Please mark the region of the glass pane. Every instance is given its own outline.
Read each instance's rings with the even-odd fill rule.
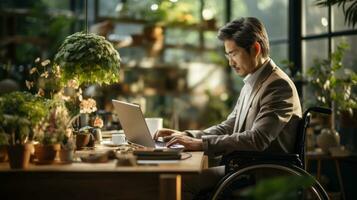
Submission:
[[[349,46],[349,50],[347,50],[345,54],[343,59],[343,63],[345,67],[351,69],[356,72],[357,72],[357,56],[356,58],[357,52],[357,35],[353,35],[355,36],[346,36],[333,38],[332,42],[333,44],[333,49],[336,49],[336,46],[341,42],[346,42]]]
[[[196,61],[201,57],[198,54],[193,51],[189,51],[182,49],[167,48],[164,52],[164,62],[171,63],[179,63]]]
[[[312,66],[314,62],[315,59],[324,59],[328,58],[328,40],[326,39],[316,39],[318,40],[304,41],[303,44],[303,74],[305,78],[308,68]],[[302,103],[305,108],[311,106],[316,105],[316,98],[311,87],[307,84],[303,86],[303,98]]]
[[[326,39],[317,39],[315,40],[303,41],[303,73],[306,74],[307,70],[313,63],[315,59],[324,59],[328,58],[328,40]]]
[[[232,19],[240,18],[241,17],[254,16],[261,20],[265,24],[270,40],[277,39],[288,39],[288,0],[277,0],[273,1],[269,0],[232,0],[232,7],[235,9],[232,9]]]
[[[216,27],[221,27],[225,22],[225,3],[220,0],[205,0],[204,2],[204,6],[202,15],[205,20],[209,20],[213,18],[216,20]]]
[[[60,1],[56,0],[42,0],[42,2],[43,2],[50,8],[58,10],[59,9],[69,9],[70,7],[70,1],[68,0],[64,0]]]
[[[337,31],[348,30],[353,29],[351,25],[350,28],[345,22],[345,17],[343,13],[343,7],[332,6],[332,25],[333,23],[332,29],[333,31]],[[350,3],[346,3],[346,8],[348,8],[348,6],[353,2],[348,2]]]
[[[316,4],[315,0],[304,0],[303,3],[303,29],[302,31],[303,35],[317,34],[326,33],[328,30],[328,11],[327,7],[321,7],[314,5]]]
[[[165,42],[166,44],[177,45],[191,45],[198,46],[199,39],[199,35],[197,31],[187,30],[182,29],[178,28],[167,28],[165,32]]]
[[[270,56],[274,61],[276,64],[280,66],[282,64],[281,62],[288,59],[288,44],[275,44],[270,46]]]
[[[223,49],[223,45],[222,41],[220,41],[217,37],[217,32],[215,31],[207,31],[209,32],[204,32],[205,47],[208,48],[215,48],[222,47]]]
[[[118,12],[123,5],[121,1],[122,0],[99,0],[99,11],[98,13],[99,17],[116,17],[119,15]]]

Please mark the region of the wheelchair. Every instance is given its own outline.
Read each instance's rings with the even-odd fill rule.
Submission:
[[[221,165],[225,165],[226,174],[217,185],[214,191],[210,195],[209,199],[215,200],[224,199],[247,199],[242,195],[247,188],[251,188],[264,180],[268,180],[273,177],[297,176],[299,177],[304,176],[310,178],[314,184],[304,189],[302,187],[296,190],[295,191],[293,199],[320,199],[324,200],[329,198],[326,192],[316,179],[304,170],[305,166],[305,132],[310,122],[311,112],[331,114],[331,109],[318,107],[311,107],[305,111],[299,123],[298,128],[294,152],[290,154],[281,154],[261,152],[237,151],[224,156],[221,161]],[[269,199],[269,197],[265,197],[264,199]],[[287,197],[283,199],[291,199]]]

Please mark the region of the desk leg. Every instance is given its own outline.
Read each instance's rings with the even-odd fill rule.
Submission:
[[[181,200],[181,175],[169,174],[162,174],[164,175],[160,175],[160,184],[159,186],[160,200]]]
[[[340,169],[339,162],[339,161],[335,159],[334,162],[335,162],[336,170],[338,178],[340,188],[342,196],[342,199],[345,200],[346,200],[345,196],[343,183]]]

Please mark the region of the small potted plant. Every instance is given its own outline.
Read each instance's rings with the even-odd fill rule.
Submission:
[[[42,119],[47,115],[48,111],[48,104],[47,100],[43,98],[36,95],[33,95],[27,92],[11,92],[13,93],[6,94],[0,97],[0,127],[3,131],[9,135],[9,143],[8,152],[10,164],[10,168],[27,168],[29,163],[30,155],[33,148],[32,143],[28,142],[33,138],[33,131]]]
[[[35,139],[39,140],[39,144],[35,146],[35,155],[39,162],[46,163],[46,162],[50,163],[54,161],[58,152],[61,150],[61,145],[67,136],[69,139],[71,132],[67,127],[69,120],[69,115],[63,101],[58,98],[60,97],[55,97],[51,102],[49,114],[41,122],[36,131],[36,135]]]

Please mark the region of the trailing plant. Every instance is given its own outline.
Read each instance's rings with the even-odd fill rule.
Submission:
[[[58,52],[55,57],[55,63],[60,66],[61,74],[60,80],[64,84],[73,79],[78,81],[79,85],[86,83],[108,84],[118,82],[119,78],[120,62],[121,61],[119,53],[114,48],[111,43],[107,41],[104,37],[89,33],[78,32],[69,36],[68,36],[60,47]]]

